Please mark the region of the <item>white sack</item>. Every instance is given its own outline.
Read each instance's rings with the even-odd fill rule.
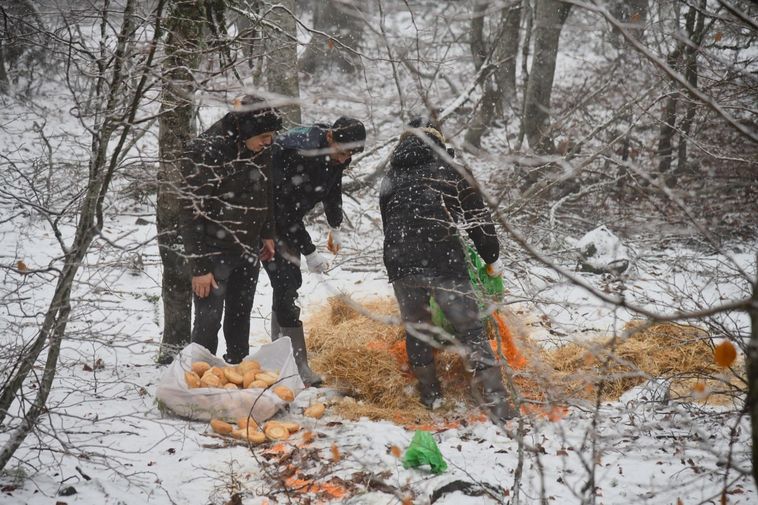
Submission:
[[[156,393],[156,398],[177,415],[193,419],[208,421],[214,417],[231,421],[250,415],[258,422],[266,421],[287,404],[269,389],[249,389],[229,390],[217,388],[188,388],[184,377],[185,371],[191,370],[191,364],[196,361],[202,361],[221,368],[228,366],[223,360],[210,353],[205,347],[195,343],[191,343],[181,351],[160,379]],[[269,371],[279,370],[280,379],[275,385],[282,385],[291,389],[296,397],[305,387],[299,375],[292,351],[291,343],[289,337],[281,337],[274,342],[260,347],[257,352],[244,359],[258,361],[263,369]]]

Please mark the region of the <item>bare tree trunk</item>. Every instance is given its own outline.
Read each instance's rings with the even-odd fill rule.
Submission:
[[[2,38],[0,38],[0,93],[5,94],[8,92],[9,86],[9,82],[6,67],[5,57]]]
[[[494,69],[493,73],[494,79],[487,77],[484,81],[484,87],[482,99],[477,113],[465,135],[465,143],[478,148],[481,144],[481,139],[497,115],[504,116],[504,110],[503,103],[515,94],[515,79],[516,57],[518,51],[519,31],[521,8],[520,1],[513,5],[502,9],[499,27],[491,48],[489,51],[483,37],[483,20],[488,4],[475,4],[471,26],[471,50],[477,72],[485,61],[491,61]]]
[[[522,11],[522,0],[515,2],[510,6],[503,9],[501,13],[501,27],[503,33],[500,41],[495,50],[494,60],[496,64],[495,79],[497,87],[504,102],[511,101],[516,93],[516,79],[517,55],[519,50],[520,26]],[[502,117],[505,113],[505,106],[499,112]]]
[[[524,41],[521,48],[522,64],[522,86],[524,99],[522,100],[520,117],[521,121],[517,142],[515,148],[519,152],[524,142],[525,132],[526,98],[529,79],[529,71],[528,66],[530,45],[533,31],[534,9],[532,4],[532,0],[523,0],[524,18],[525,29],[524,34]]]
[[[550,104],[560,35],[563,25],[569,14],[571,5],[555,0],[537,0],[535,11],[534,53],[525,100],[525,106],[524,129],[530,146],[537,154],[551,154],[556,152],[551,132],[550,117]]]
[[[264,10],[272,9],[268,19],[280,29],[265,28],[266,62],[266,77],[268,90],[281,96],[287,103],[279,107],[289,125],[301,124],[299,81],[297,66],[297,35],[294,14],[294,0],[283,0],[274,2],[266,0]]]
[[[470,43],[470,47],[476,71],[480,69],[486,58],[488,53],[487,46],[484,37],[484,19],[490,3],[486,0],[475,0],[472,11]]]
[[[159,248],[163,267],[162,284],[162,294],[164,314],[163,334],[158,359],[162,363],[170,362],[176,352],[189,343],[191,332],[191,309],[192,297],[190,276],[179,234],[179,219],[181,207],[180,190],[182,179],[179,164],[185,142],[192,136],[193,96],[196,87],[193,74],[200,62],[205,10],[202,3],[191,0],[174,0],[168,23],[169,36],[166,45],[166,57],[163,64],[163,84],[159,123],[159,140],[160,162],[158,177],[159,184],[156,216]]]
[[[658,173],[662,175],[669,173],[673,159],[673,138],[676,132],[677,109],[681,94],[679,86],[675,84],[675,89],[671,92],[666,100],[662,116],[657,155],[659,159],[658,166]],[[668,66],[676,71],[680,71],[683,65],[682,60],[684,56],[686,48],[684,42],[677,42],[676,48],[667,56],[667,62]],[[685,23],[686,31],[690,34],[694,32],[695,18],[697,12],[695,8],[691,7],[688,11],[685,17]],[[672,184],[676,181],[669,177],[668,182]]]
[[[254,68],[255,64],[255,51],[260,39],[260,35],[257,24],[252,21],[252,14],[260,14],[260,2],[257,0],[245,0],[239,3],[242,10],[250,12],[251,16],[239,14],[234,18],[234,24],[237,30],[242,53],[244,54],[250,69]]]
[[[337,0],[313,2],[314,15],[313,26],[314,30],[324,33],[327,37],[318,33],[314,33],[299,61],[299,69],[312,75],[320,68],[326,67],[332,62],[336,63],[341,70],[346,73],[354,73],[360,66],[360,58],[343,46],[357,50],[361,43],[363,38],[361,3],[357,2],[349,3]]]
[[[707,5],[706,0],[701,0],[699,9],[697,11],[694,30],[687,33],[694,46],[689,45],[685,47],[683,61],[685,78],[690,85],[694,88],[698,88],[698,52],[704,36],[705,12]],[[684,173],[687,168],[687,147],[688,139],[698,104],[690,98],[687,103],[687,108],[685,117],[682,124],[679,138],[677,168],[675,172],[679,174]],[[670,187],[676,183],[672,174]]]
[[[495,103],[497,99],[496,91],[488,75],[483,80],[483,95],[477,112],[465,134],[464,143],[477,148],[481,146],[481,138],[494,117]],[[482,65],[488,60],[489,52],[484,34],[484,24],[486,12],[489,7],[489,0],[475,0],[473,6],[470,27],[470,48],[476,72],[481,69]]]
[[[627,30],[636,40],[641,40],[643,36],[647,19],[648,7],[648,0],[615,0],[611,5],[609,9],[612,15],[627,26]],[[611,43],[616,47],[621,47],[623,41],[625,40],[618,29],[614,26],[612,30],[612,34]]]
[[[671,166],[673,151],[673,137],[675,132],[677,101],[678,103],[678,91],[672,91],[672,93],[667,97],[662,114],[661,125],[659,136],[659,143],[657,153],[659,160],[658,169],[659,173],[663,174],[668,172]],[[668,63],[673,69],[679,56],[675,54],[676,60],[670,55]]]

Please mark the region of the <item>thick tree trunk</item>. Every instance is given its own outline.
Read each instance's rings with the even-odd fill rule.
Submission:
[[[299,85],[299,79],[297,67],[297,35],[294,14],[294,0],[282,0],[275,3],[266,0],[264,8],[272,10],[268,18],[272,23],[279,27],[279,31],[268,27],[265,31],[266,55],[266,76],[268,90],[277,94],[288,103],[279,106],[286,120],[286,126],[301,124],[301,117]]]
[[[666,100],[662,114],[658,148],[657,153],[659,159],[658,170],[659,174],[664,174],[668,172],[671,165],[673,153],[673,137],[674,137],[677,112],[678,92],[673,91]],[[669,65],[673,62],[669,57]]]
[[[343,73],[354,73],[360,66],[360,58],[345,47],[358,50],[363,38],[361,6],[359,2],[351,3],[335,0],[313,2],[314,15],[313,26],[314,30],[327,34],[314,33],[299,61],[299,68],[304,72],[312,74],[323,68],[328,67],[330,63],[335,63]]]
[[[705,12],[707,5],[706,0],[701,0],[699,9],[697,10],[696,19],[693,26],[687,25],[688,33],[690,39],[693,45],[687,45],[684,50],[684,56],[683,60],[685,77],[689,85],[693,88],[698,88],[698,59],[699,47],[702,42],[704,34]],[[685,117],[682,124],[679,138],[677,167],[675,172],[679,174],[685,173],[687,169],[687,145],[698,103],[691,99],[687,101],[687,107]]]
[[[534,53],[525,100],[525,108],[524,127],[527,139],[531,148],[538,154],[551,154],[556,152],[550,126],[551,96],[557,58],[560,34],[564,23],[569,14],[571,5],[555,0],[537,0],[535,12],[534,45]]]
[[[478,111],[464,137],[465,143],[478,148],[481,144],[481,139],[497,115],[504,116],[504,102],[510,100],[515,94],[515,73],[517,57],[519,46],[519,29],[521,13],[521,1],[502,9],[499,26],[493,44],[490,55],[483,37],[483,17],[486,13],[487,4],[475,4],[471,26],[471,50],[476,69],[480,69],[482,64],[489,58],[494,66],[493,78],[485,79],[483,95]]]
[[[6,67],[4,48],[2,39],[0,39],[0,93],[5,94],[8,92],[9,86],[9,82]]]
[[[180,192],[182,178],[178,163],[182,155],[183,145],[192,135],[193,96],[195,89],[193,70],[198,68],[202,45],[205,10],[202,2],[191,0],[174,0],[168,24],[169,35],[166,45],[166,58],[163,64],[163,84],[159,124],[159,140],[160,162],[158,177],[159,181],[157,212],[158,243],[163,267],[162,292],[164,315],[164,329],[158,359],[162,364],[170,361],[175,353],[190,341],[191,327],[191,280],[178,230],[181,205]]]
[[[674,152],[673,139],[676,132],[677,112],[678,103],[681,99],[681,85],[674,84],[675,88],[669,95],[665,103],[662,115],[657,154],[658,158],[658,173],[666,177],[669,185],[675,184],[675,179],[669,174],[672,165]],[[682,42],[678,42],[675,49],[667,56],[667,65],[676,72],[680,72],[686,63],[686,45]],[[697,9],[691,6],[685,17],[685,30],[690,35],[694,33]]]
[[[249,12],[250,16],[239,14],[234,20],[234,24],[237,30],[242,52],[245,55],[249,68],[254,68],[257,42],[260,36],[257,26],[252,20],[252,15],[260,13],[260,6],[258,0],[247,0],[240,3],[241,8]]]
[[[489,1],[485,0],[475,0],[472,9],[472,16],[470,26],[470,47],[476,71],[480,69],[488,54],[487,45],[484,36],[484,22],[487,10],[489,6]]]
[[[494,61],[496,65],[495,76],[496,85],[504,102],[510,102],[516,94],[516,79],[517,57],[519,49],[520,29],[522,9],[522,2],[518,1],[503,9],[501,13],[501,25],[502,35],[500,41],[495,47]],[[505,113],[505,106],[499,112],[503,117]]]
[[[529,70],[528,65],[531,40],[533,32],[534,10],[531,1],[528,0],[523,3],[523,13],[525,29],[524,30],[524,40],[521,46],[521,63],[523,98],[521,103],[520,120],[521,120],[517,142],[515,148],[516,151],[520,151],[524,141],[525,133],[526,98],[529,79]]]
[[[636,40],[641,40],[644,35],[648,12],[648,0],[614,0],[609,7],[610,13],[618,20],[626,25],[626,29]],[[613,46],[618,48],[622,46],[626,40],[615,25],[612,29],[611,42]]]

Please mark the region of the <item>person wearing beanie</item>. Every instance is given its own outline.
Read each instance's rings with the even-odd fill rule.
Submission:
[[[272,341],[284,335],[291,339],[295,359],[302,379],[306,386],[319,386],[322,382],[321,377],[309,368],[300,310],[296,303],[302,280],[300,265],[301,254],[305,257],[309,272],[326,273],[329,262],[316,249],[304,224],[304,216],[321,201],[330,230],[326,246],[335,255],[341,247],[339,229],[342,222],[342,203],[341,182],[343,171],[349,167],[353,154],[363,151],[366,135],[365,126],[357,119],[341,117],[331,126],[321,124],[291,129],[279,136],[272,149],[274,214],[277,234],[277,254],[274,260],[264,265],[273,287],[273,301],[271,321]]]
[[[395,293],[406,330],[406,348],[412,370],[417,379],[421,402],[431,410],[441,402],[442,390],[436,375],[432,343],[435,342],[430,304],[432,296],[453,327],[456,341],[465,351],[467,364],[473,373],[473,383],[479,389],[493,421],[503,421],[517,415],[502,382],[501,370],[486,337],[468,273],[466,256],[458,230],[464,230],[487,265],[490,276],[499,275],[499,242],[491,216],[480,195],[460,174],[452,164],[443,134],[434,123],[416,118],[402,135],[391,156],[390,166],[380,186],[380,206],[384,235],[383,260]]]
[[[236,101],[234,108],[208,129],[186,145],[181,167],[183,178],[180,230],[191,269],[194,308],[195,312],[191,339],[215,354],[222,321],[227,351],[223,358],[230,364],[239,363],[248,354],[250,319],[261,260],[270,262],[275,255],[273,210],[271,188],[270,147],[278,130],[283,126],[280,112],[258,97],[247,95]]]

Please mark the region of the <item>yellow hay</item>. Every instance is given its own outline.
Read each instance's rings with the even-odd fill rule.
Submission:
[[[435,359],[446,400],[453,400],[433,415],[420,404],[415,388],[415,381],[409,371],[402,327],[393,323],[398,321],[398,310],[394,299],[372,299],[352,307],[339,298],[330,298],[328,304],[316,311],[306,323],[313,367],[326,376],[328,385],[342,390],[351,397],[337,404],[337,413],[349,419],[364,417],[389,420],[401,424],[430,422],[434,419],[456,417],[452,410],[457,402],[469,402],[469,376],[460,357],[453,352],[438,352]],[[593,400],[600,394],[603,399],[618,399],[623,392],[651,377],[673,378],[672,396],[692,399],[693,386],[711,392],[729,390],[729,384],[714,378],[719,371],[712,361],[712,353],[707,334],[697,327],[667,323],[650,326],[635,323],[628,325],[628,338],[605,339],[581,344],[572,343],[548,352],[525,336],[522,329],[513,332],[519,349],[527,361],[526,367],[513,375],[513,382],[521,399],[551,405],[571,404],[579,400]],[[506,314],[508,328],[521,328],[517,319],[512,315]],[[494,337],[494,328],[488,328],[489,336]]]
[[[672,396],[692,400],[693,385],[699,381],[706,383],[709,390],[716,390],[712,378],[721,371],[713,362],[713,354],[708,334],[698,327],[671,323],[662,323],[647,325],[641,322],[633,322],[626,326],[627,338],[620,337],[593,341],[582,344],[572,343],[546,353],[545,358],[564,384],[578,398],[592,399],[600,392],[602,399],[617,400],[625,391],[652,378],[672,378]]]
[[[327,377],[327,384],[342,390],[358,401],[342,401],[337,406],[338,413],[350,419],[365,417],[373,419],[387,419],[398,423],[429,422],[432,417],[429,411],[422,406],[415,391],[415,382],[409,372],[404,350],[404,332],[401,326],[387,323],[387,317],[399,318],[396,302],[392,299],[384,299],[361,302],[359,312],[337,297],[329,299],[329,303],[313,314],[306,324],[308,331],[308,344],[311,351],[313,366]],[[450,377],[463,374],[463,366],[459,357],[451,353],[440,353],[438,364],[443,387]],[[446,397],[452,399],[465,397],[465,387],[446,387]],[[440,413],[444,415],[446,411],[442,409]]]

